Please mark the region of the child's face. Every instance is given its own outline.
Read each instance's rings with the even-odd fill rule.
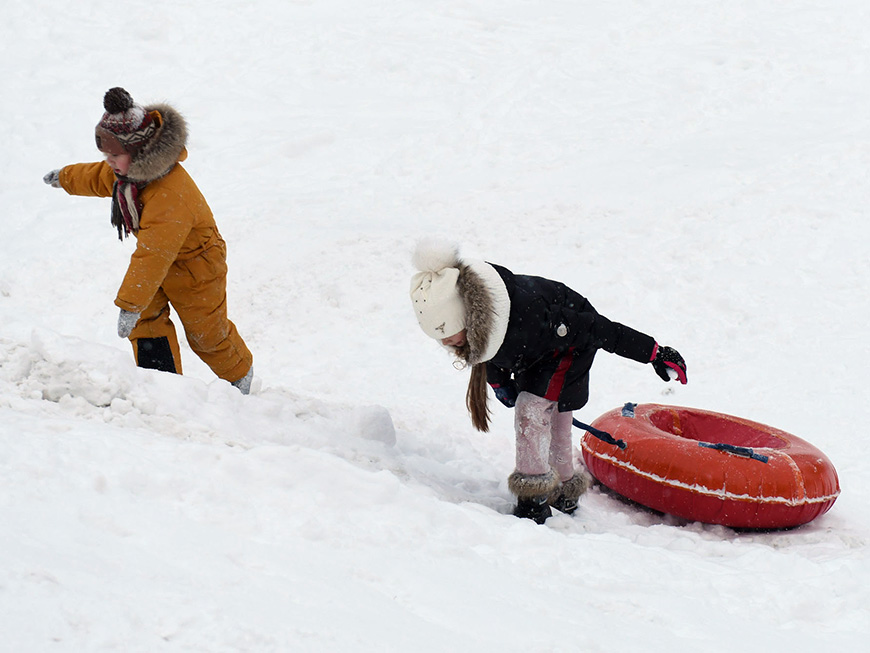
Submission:
[[[131,163],[131,156],[128,154],[116,154],[106,153],[106,162],[118,176],[125,176],[128,174]]]
[[[467,331],[468,330],[464,329],[458,333],[446,338],[441,339],[441,344],[445,346],[459,348],[465,345],[467,341]]]

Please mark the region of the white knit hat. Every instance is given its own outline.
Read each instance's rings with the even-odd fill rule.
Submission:
[[[410,293],[416,317],[422,329],[429,337],[440,340],[456,334],[465,328],[465,309],[463,300],[458,291],[457,282],[459,275],[457,250],[453,247],[445,247],[443,242],[431,241],[418,244],[414,257],[414,263],[420,271],[412,277]]]

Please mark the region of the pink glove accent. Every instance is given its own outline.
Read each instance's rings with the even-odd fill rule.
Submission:
[[[674,363],[665,361],[665,365],[676,373],[676,377],[680,382],[682,384],[687,384],[687,377],[683,369]]]
[[[667,382],[674,379],[678,380],[683,384],[687,383],[686,365],[684,360],[680,354],[674,349],[670,347],[659,347],[656,342],[653,353],[653,358],[651,362],[657,374],[662,380]]]

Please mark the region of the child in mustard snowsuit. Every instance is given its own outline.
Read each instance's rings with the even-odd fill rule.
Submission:
[[[226,245],[218,230],[207,202],[180,162],[186,159],[187,126],[184,118],[166,103],[145,107],[136,104],[124,89],[111,88],[104,97],[105,113],[96,127],[96,145],[107,161],[70,165],[45,175],[45,182],[74,195],[112,197],[112,221],[121,239],[133,233],[138,242],[114,303],[120,308],[118,334],[131,340],[137,366],[181,374],[181,356],[175,329],[169,317],[171,304],[181,321],[191,348],[220,378],[225,379],[247,394],[253,377],[252,356],[233,323],[227,317],[226,278]]]

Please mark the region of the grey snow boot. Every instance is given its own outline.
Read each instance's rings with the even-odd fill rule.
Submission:
[[[253,365],[251,367],[245,376],[238,380],[231,383],[231,384],[239,389],[243,395],[247,395],[250,393],[251,385],[253,378]]]

